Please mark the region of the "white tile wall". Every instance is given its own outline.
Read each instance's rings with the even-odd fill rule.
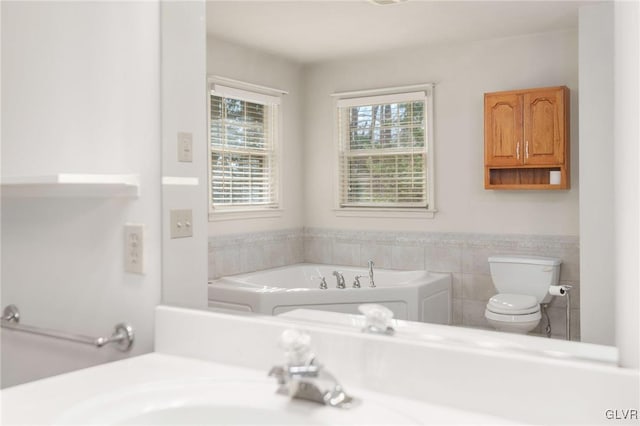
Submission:
[[[290,230],[242,234],[220,237],[209,237],[209,278],[213,278],[302,262],[356,266],[365,266],[369,259],[374,260],[376,267],[401,270],[424,269],[436,272],[452,272],[453,284],[453,325],[490,328],[484,317],[484,308],[488,300],[496,292],[490,276],[488,257],[497,254],[525,254],[555,256],[562,259],[561,284],[572,284],[572,338],[579,341],[580,331],[579,242],[578,237],[568,236],[513,235],[454,233],[351,231],[333,229],[301,228]],[[565,338],[565,299],[556,297],[548,308],[553,337]],[[546,325],[544,318],[533,333],[542,334]]]
[[[391,265],[392,269],[410,270],[411,269],[425,269],[424,253],[425,251],[423,246],[414,246],[396,245],[392,247]]]
[[[450,272],[457,273],[462,272],[462,247],[452,246],[447,246],[431,245],[425,247],[425,269],[435,272]]]
[[[466,274],[462,274],[462,299],[472,300],[487,301],[497,293],[497,291],[489,274]]]
[[[332,256],[333,261],[330,263],[338,265],[345,265],[349,266],[354,265],[358,265],[360,261],[361,246],[357,243],[336,241],[333,241]]]
[[[302,227],[297,229],[243,234],[236,234],[219,237],[209,237],[208,247],[209,251],[209,279],[214,279],[225,276],[299,263],[303,262],[305,257]],[[308,247],[313,248],[313,243]],[[324,245],[320,241],[319,246]],[[321,263],[330,263],[330,261]]]
[[[360,261],[359,266],[365,266],[369,260],[373,260],[376,267],[386,269],[391,268],[392,254],[392,250],[393,246],[389,244],[379,244],[374,243],[370,244],[362,244],[360,251]]]

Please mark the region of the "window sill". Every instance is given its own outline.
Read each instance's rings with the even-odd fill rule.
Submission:
[[[418,219],[433,219],[437,210],[417,209],[377,208],[334,208],[334,212],[337,217],[349,217],[372,218],[395,218]]]
[[[279,208],[275,209],[228,210],[218,210],[214,212],[209,211],[208,217],[210,222],[213,222],[231,220],[256,219],[263,218],[272,218],[281,217],[283,214],[283,209]]]

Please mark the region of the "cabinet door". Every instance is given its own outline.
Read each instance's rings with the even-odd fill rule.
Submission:
[[[523,156],[522,137],[522,96],[518,94],[485,94],[485,165],[492,166],[502,166],[521,165]]]
[[[565,108],[564,90],[560,88],[546,91],[537,91],[524,94],[524,163],[534,165],[551,165],[562,164],[564,160],[565,142],[566,137]]]

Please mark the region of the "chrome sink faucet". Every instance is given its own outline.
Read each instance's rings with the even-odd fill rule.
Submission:
[[[308,334],[295,330],[287,330],[281,334],[280,345],[284,350],[287,361],[286,365],[272,367],[269,373],[269,377],[275,377],[279,386],[276,392],[297,399],[303,399],[334,407],[349,408],[354,401],[343,389],[332,374],[316,361],[315,355],[310,351],[310,338]]]
[[[345,289],[346,287],[345,279],[344,278],[343,274],[337,271],[333,271],[332,275],[333,274],[336,277],[337,281],[337,288],[340,289]]]

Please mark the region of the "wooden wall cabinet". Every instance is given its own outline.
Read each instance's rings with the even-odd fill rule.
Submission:
[[[569,92],[566,86],[488,93],[484,95],[485,189],[569,189]],[[559,172],[560,178],[558,183],[552,183],[551,172]]]

